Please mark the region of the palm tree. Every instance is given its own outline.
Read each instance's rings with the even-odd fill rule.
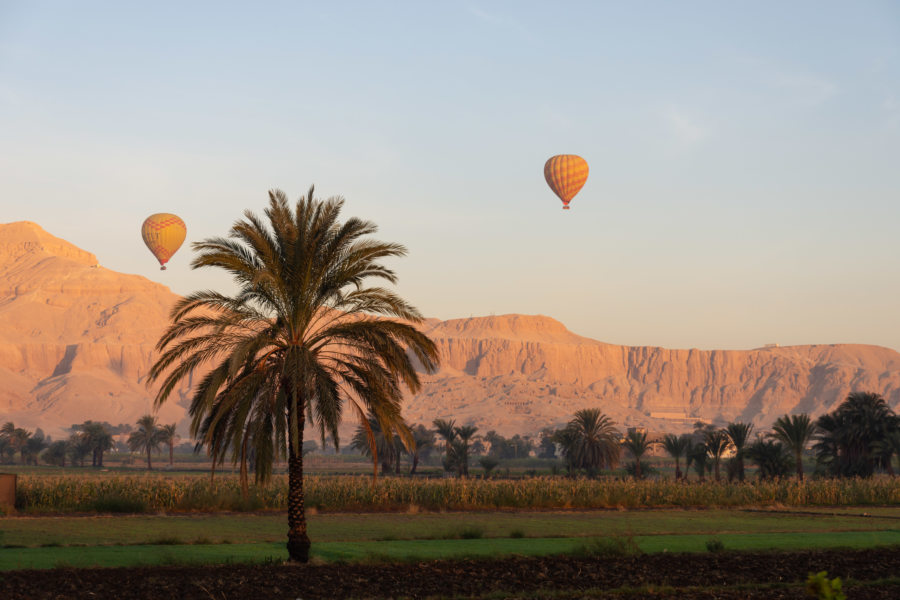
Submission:
[[[692,439],[692,444],[689,449],[687,455],[688,459],[688,463],[693,465],[696,473],[700,482],[704,482],[707,471],[709,456],[707,445],[700,443],[694,444]]]
[[[492,456],[488,455],[479,457],[479,465],[483,468],[485,477],[489,477],[494,468],[496,468],[499,464],[499,460]]]
[[[457,466],[455,458],[454,445],[457,435],[457,429],[455,425],[455,420],[434,419],[433,424],[437,433],[444,441],[445,453],[445,457],[443,461],[444,470],[451,473],[455,470],[457,470]]]
[[[418,424],[411,429],[414,443],[414,447],[412,456],[410,472],[411,475],[415,474],[420,460],[423,458],[427,459],[434,447],[434,432],[427,429],[423,424]]]
[[[24,450],[22,454],[24,464],[37,465],[39,455],[48,445],[43,435],[34,435],[26,439]]]
[[[103,423],[96,422],[89,420],[79,425],[75,425],[71,428],[76,430],[90,448],[92,453],[92,467],[103,468],[103,457],[104,453],[113,448],[113,438]]]
[[[818,429],[816,449],[819,461],[829,466],[832,474],[842,476],[871,476],[876,467],[883,466],[883,458],[876,450],[892,430],[898,429],[898,417],[879,394],[868,392],[854,392],[849,394],[846,400],[834,411],[821,416],[817,422]]]
[[[27,444],[29,439],[32,435],[32,433],[22,428],[16,428],[13,422],[6,422],[0,430],[0,436],[3,436],[7,441],[10,453],[13,457],[19,451],[22,464],[26,463]]]
[[[646,432],[640,432],[635,429],[629,429],[623,442],[623,447],[635,458],[635,470],[634,474],[636,479],[642,479],[641,457],[658,442],[652,441],[648,441]]]
[[[789,473],[791,466],[791,457],[787,448],[781,442],[759,438],[745,448],[745,456],[757,465],[757,471],[759,479],[773,479],[785,476]]]
[[[399,460],[402,448],[398,435],[394,435],[393,432],[385,432],[376,416],[370,413],[367,419],[367,424],[359,424],[351,442],[351,447],[361,451],[366,456],[371,457],[376,466],[380,462],[383,474],[387,474]],[[374,442],[370,438],[370,432]]]
[[[160,428],[160,442],[167,445],[169,449],[170,466],[174,466],[174,445],[180,440],[180,436],[176,433],[176,423],[164,425]]]
[[[77,462],[79,466],[83,467],[85,458],[87,455],[92,453],[93,449],[89,440],[85,438],[79,433],[73,433],[67,441],[67,452],[73,467]]]
[[[737,474],[739,481],[744,481],[745,477],[744,466],[744,450],[753,429],[753,425],[740,422],[732,422],[726,426],[725,431],[736,451],[735,458],[737,465]]]
[[[680,459],[687,454],[688,449],[691,444],[691,436],[688,434],[683,434],[679,436],[672,434],[666,434],[662,441],[663,448],[669,455],[675,459],[675,479],[680,480],[683,476],[680,466]]]
[[[51,443],[46,451],[41,457],[46,463],[61,467],[66,467],[66,456],[68,452],[68,441],[59,440]]]
[[[476,426],[471,425],[456,427],[456,433],[458,440],[455,448],[458,459],[461,477],[468,477],[468,465],[469,447],[470,441],[478,430]]]
[[[882,440],[876,441],[873,445],[873,450],[879,458],[887,471],[893,477],[895,474],[892,464],[892,459],[894,455],[900,456],[900,428],[894,428],[886,432]]]
[[[161,430],[157,425],[157,418],[148,414],[140,418],[137,422],[137,429],[130,434],[127,443],[129,447],[132,451],[146,452],[148,469],[152,471],[151,452],[158,451],[160,445],[162,441]]]
[[[190,408],[192,436],[207,446],[214,462],[230,452],[234,462],[248,442],[254,449],[255,476],[259,483],[270,479],[274,457],[287,455],[289,477],[287,546],[291,561],[308,562],[310,542],[305,519],[302,452],[304,427],[308,418],[324,440],[327,433],[339,447],[338,426],[347,407],[365,424],[368,411],[375,415],[384,429],[397,430],[404,386],[413,394],[421,388],[416,365],[429,374],[437,368],[439,354],[436,345],[414,326],[423,319],[416,309],[388,288],[365,285],[374,279],[396,284],[396,274],[380,262],[407,254],[404,246],[369,239],[377,229],[373,223],[354,218],[339,221],[343,199],[314,200],[313,188],[292,207],[282,191],[271,191],[264,219],[248,211],[233,225],[228,238],[210,238],[192,245],[198,253],[191,268],[221,268],[232,275],[239,288],[233,297],[212,291],[194,292],[177,303],[172,313],[172,324],[157,344],[162,356],[151,369],[149,381],[163,380],[155,402],[164,403],[179,382],[206,364],[212,368],[195,388]]]
[[[709,456],[713,459],[714,467],[715,480],[720,482],[720,463],[722,455],[731,447],[731,442],[724,430],[712,430],[705,433],[705,445]]]
[[[804,477],[802,455],[804,448],[817,432],[817,425],[811,421],[809,414],[803,413],[794,415],[784,415],[778,418],[773,425],[773,430],[770,436],[784,444],[793,453],[798,480],[802,481]]]
[[[614,467],[619,463],[621,449],[617,439],[617,431],[614,426],[616,424],[598,409],[583,409],[576,412],[573,418],[566,427],[566,433],[559,438],[563,445],[563,452],[575,468],[585,468],[591,476],[605,466]]]

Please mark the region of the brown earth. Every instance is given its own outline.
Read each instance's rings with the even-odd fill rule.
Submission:
[[[872,586],[863,583],[894,576],[900,568],[900,548],[883,548],[862,550],[667,555],[657,554],[626,558],[581,558],[569,557],[519,558],[409,563],[285,566],[259,565],[238,565],[195,567],[30,570],[0,573],[0,597],[13,599],[142,598],[222,599],[227,598],[302,598],[306,600],[344,598],[386,598],[471,597],[513,598],[527,593],[529,598],[541,598],[541,592],[568,592],[567,599],[589,594],[593,598],[621,598],[621,588],[645,588],[625,597],[634,599],[674,597],[694,599],[808,598],[801,584],[808,574],[826,570],[830,576],[844,579],[849,598],[900,598],[900,583],[895,581]]]
[[[429,423],[436,418],[455,418],[459,424],[476,424],[482,432],[531,433],[566,422],[580,408],[599,407],[621,425],[643,425],[654,431],[676,432],[689,428],[695,420],[743,420],[764,427],[786,412],[808,412],[814,416],[831,409],[853,390],[881,392],[893,407],[900,405],[900,353],[884,347],[845,344],[706,351],[611,345],[572,333],[561,323],[546,316],[506,315],[442,321],[430,318],[422,327],[441,348],[442,369],[425,377],[422,391],[405,402],[404,414],[410,423]],[[155,390],[144,387],[146,375],[155,358],[154,345],[167,324],[169,310],[178,297],[166,287],[140,276],[117,273],[98,265],[96,256],[48,233],[32,222],[0,224],[0,420],[58,435],[69,425],[89,419],[131,424],[151,409]],[[174,399],[161,408],[160,421],[184,423],[189,390],[187,383],[175,391]]]

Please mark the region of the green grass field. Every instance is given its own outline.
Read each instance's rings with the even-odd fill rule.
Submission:
[[[596,550],[598,540],[631,538],[643,552],[705,552],[709,540],[718,539],[727,550],[793,549],[819,547],[865,547],[900,544],[900,507],[867,508],[863,510],[805,511],[691,510],[492,512],[398,514],[310,514],[308,530],[313,541],[313,556],[318,560],[405,560],[512,554],[535,555]],[[286,517],[282,514],[204,514],[190,515],[75,517],[9,517],[0,519],[0,570],[65,566],[115,566],[166,564],[281,561],[285,559]]]

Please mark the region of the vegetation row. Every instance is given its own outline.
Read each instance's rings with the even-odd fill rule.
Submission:
[[[519,480],[493,479],[446,479],[382,478],[373,486],[371,478],[361,476],[308,476],[304,482],[307,506],[329,511],[478,510],[537,508],[552,509],[589,509],[681,507],[800,506],[835,506],[884,505],[900,503],[900,480],[889,477],[797,480],[785,479],[726,484],[710,481],[687,484],[671,480],[646,480],[598,478],[537,477]],[[28,513],[79,512],[86,511],[111,512],[207,511],[224,510],[285,510],[288,505],[288,477],[275,475],[266,486],[251,485],[246,496],[242,493],[239,476],[224,475],[212,480],[204,476],[183,476],[175,478],[144,476],[89,478],[74,476],[27,476],[21,476],[17,494],[17,508]]]

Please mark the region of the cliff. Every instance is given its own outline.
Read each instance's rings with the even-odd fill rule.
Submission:
[[[421,326],[439,345],[443,363],[439,373],[425,376],[422,392],[407,399],[404,410],[408,421],[430,424],[434,418],[449,418],[505,433],[534,433],[545,427],[563,425],[578,408],[599,407],[623,426],[646,426],[655,431],[686,431],[695,420],[718,421],[743,420],[764,428],[785,412],[808,412],[815,416],[831,409],[853,390],[881,392],[894,408],[900,403],[900,354],[888,348],[859,345],[773,347],[751,350],[708,351],[610,345],[574,334],[549,316],[506,315],[443,321],[430,319]],[[155,357],[154,346],[168,322],[168,314],[177,297],[168,288],[138,276],[113,272],[98,265],[95,256],[51,235],[32,222],[0,225],[0,421],[60,434],[64,427],[90,419],[129,424],[151,409],[155,390],[145,388],[145,377]],[[178,422],[185,433],[188,383],[159,411],[162,423]],[[354,425],[351,416],[345,433]]]

